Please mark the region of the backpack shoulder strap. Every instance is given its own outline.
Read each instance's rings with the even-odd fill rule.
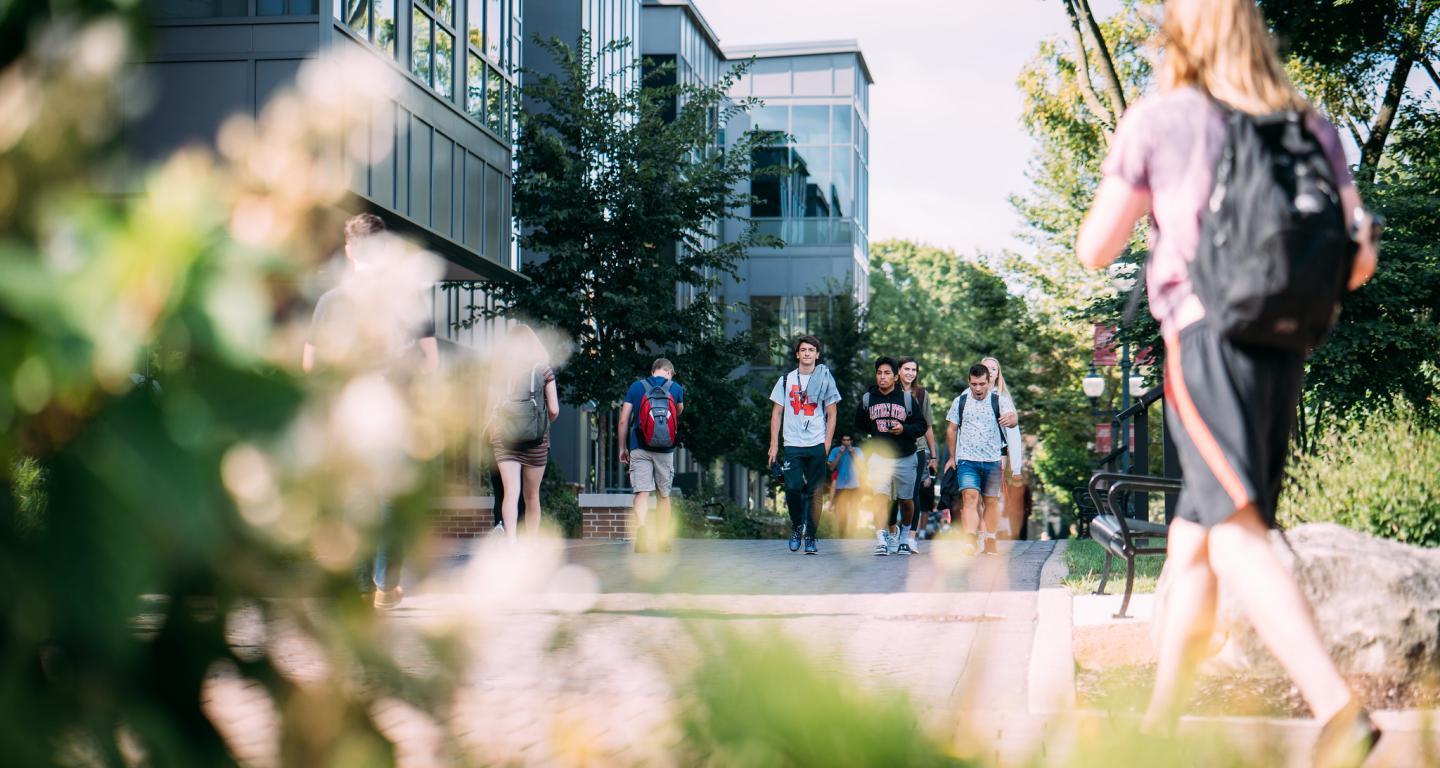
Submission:
[[[902,392],[907,420],[913,409],[914,402],[912,393],[910,391],[902,390]]]
[[[862,396],[862,406],[868,410],[870,403],[870,392],[867,390]]]
[[[992,410],[998,423],[1001,417],[998,393],[992,391],[990,399],[991,400]]]

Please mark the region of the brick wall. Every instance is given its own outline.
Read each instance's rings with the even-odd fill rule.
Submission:
[[[493,498],[486,497],[449,497],[436,499],[436,506],[432,524],[439,535],[448,538],[473,538],[487,534],[493,529]]]
[[[582,539],[625,539],[630,537],[629,531],[631,508],[598,507],[582,508]]]
[[[440,536],[448,538],[472,538],[488,534],[493,528],[493,497],[448,497],[437,499],[433,521],[434,528]],[[633,497],[628,494],[584,494],[579,494],[582,520],[582,539],[629,539]]]

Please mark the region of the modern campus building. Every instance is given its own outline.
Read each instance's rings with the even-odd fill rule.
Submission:
[[[232,114],[258,115],[274,92],[292,82],[303,63],[329,52],[359,50],[385,63],[393,94],[377,116],[391,125],[389,147],[371,147],[352,175],[352,210],[370,210],[448,260],[448,275],[434,290],[436,322],[444,343],[481,346],[497,327],[493,322],[460,327],[476,307],[491,307],[485,285],[518,278],[522,262],[544,256],[519,252],[511,204],[517,100],[522,66],[542,73],[555,67],[535,38],[557,38],[571,45],[586,31],[598,50],[613,41],[630,40],[631,46],[602,56],[596,76],[622,90],[673,61],[670,77],[685,84],[714,84],[739,60],[755,60],[732,94],[765,98],[766,106],[728,127],[729,142],[752,124],[794,137],[756,153],[756,166],[784,166],[786,174],[755,179],[748,190],[759,199],[750,212],[762,230],[786,240],[784,249],[756,249],[721,293],[727,302],[753,305],[759,316],[786,334],[804,330],[828,296],[845,289],[865,297],[867,264],[868,90],[872,80],[858,45],[851,41],[724,49],[693,0],[144,0],[151,16],[151,50],[136,66],[153,91],[154,106],[127,134],[133,154],[142,164],[188,144],[212,144],[221,125]],[[593,409],[567,408],[552,436],[553,455],[566,480],[597,490],[625,490],[628,480],[615,461],[614,435],[597,435]],[[726,474],[730,496],[757,500],[758,479],[734,469]],[[717,223],[715,238],[739,237],[741,222]],[[694,483],[693,465],[681,452],[679,485]],[[752,371],[766,376],[778,360],[755,360]],[[596,469],[604,463],[607,488],[595,488]],[[675,297],[678,305],[694,298],[683,290]]]

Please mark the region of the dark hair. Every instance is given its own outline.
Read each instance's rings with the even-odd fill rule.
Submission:
[[[976,363],[970,367],[968,374],[969,378],[980,377],[984,377],[988,383],[990,375],[989,368],[982,363]]]
[[[374,213],[362,213],[348,219],[344,224],[345,242],[352,242],[384,232],[386,228],[383,220]]]
[[[798,353],[800,345],[808,343],[815,347],[817,353],[823,352],[823,345],[817,336],[806,334],[797,338],[793,346],[792,353]]]
[[[661,370],[666,370],[673,376],[675,369],[673,363],[669,360],[665,358],[658,358],[652,363],[651,374]]]
[[[894,358],[887,356],[881,356],[875,363],[875,370],[878,371],[880,367],[888,365],[891,368],[892,372],[898,372],[898,366]]]

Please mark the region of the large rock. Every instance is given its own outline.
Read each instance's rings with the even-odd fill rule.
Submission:
[[[1426,549],[1375,537],[1333,524],[1305,524],[1286,533],[1296,553],[1292,554],[1277,533],[1272,534],[1274,548],[1293,573],[1314,610],[1324,642],[1344,674],[1351,675],[1374,675],[1392,679],[1411,679],[1440,672],[1440,549]],[[1216,660],[1225,666],[1262,674],[1284,674],[1241,613],[1235,598],[1222,599],[1220,625],[1229,637]]]

